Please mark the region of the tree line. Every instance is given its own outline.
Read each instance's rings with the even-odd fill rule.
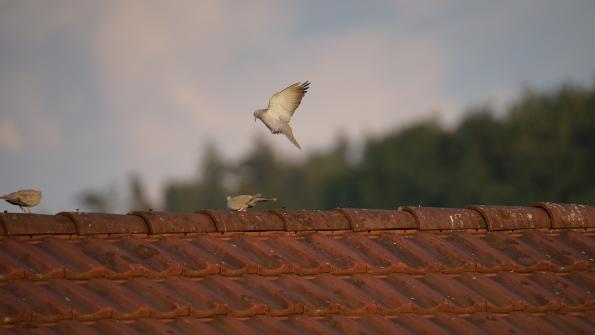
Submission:
[[[552,90],[536,91],[528,89],[500,114],[488,106],[469,110],[455,127],[446,127],[436,120],[429,119],[364,140],[355,160],[351,158],[353,150],[347,137],[340,137],[331,149],[310,154],[305,160],[297,162],[281,159],[265,141],[257,139],[252,152],[235,161],[225,161],[214,145],[206,145],[195,179],[184,181],[169,181],[165,188],[163,210],[187,212],[205,208],[224,208],[226,195],[261,193],[279,198],[280,202],[273,205],[294,209],[328,209],[337,207],[394,208],[400,205],[458,207],[474,204],[527,204],[537,201],[551,201],[569,203],[595,204],[595,88],[572,85],[565,85]],[[132,203],[148,205],[140,190],[139,180],[131,182],[132,190],[143,200]]]

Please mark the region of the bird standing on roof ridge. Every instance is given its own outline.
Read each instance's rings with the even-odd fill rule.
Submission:
[[[3,199],[12,204],[20,207],[22,211],[27,213],[31,213],[30,208],[35,206],[39,204],[41,200],[42,196],[42,192],[37,190],[31,189],[24,189],[15,192],[0,196],[0,199]]]
[[[289,123],[295,111],[298,107],[302,99],[309,87],[310,83],[307,81],[303,83],[298,82],[291,85],[281,91],[276,93],[270,98],[268,108],[256,110],[253,114],[256,122],[257,118],[261,120],[269,129],[274,134],[283,133],[297,148],[301,150],[301,147],[295,138]]]
[[[277,201],[277,198],[268,198],[262,197],[262,194],[256,194],[254,195],[239,195],[232,197],[227,195],[227,208],[231,210],[244,212],[249,208],[254,207],[257,203],[262,202],[273,201]]]

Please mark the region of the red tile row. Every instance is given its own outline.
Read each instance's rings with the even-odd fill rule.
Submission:
[[[569,230],[549,233],[528,229],[520,233],[500,232],[475,233],[467,232],[452,232],[446,233],[418,232],[403,235],[390,230],[377,234],[345,231],[339,234],[274,232],[261,235],[239,234],[231,236],[216,234],[189,237],[171,236],[167,238],[151,238],[125,235],[114,238],[89,237],[69,239],[48,238],[38,239],[0,239],[0,282],[14,279],[45,280],[60,278],[86,280],[100,277],[119,279],[134,277],[163,278],[174,276],[198,277],[219,274],[230,276],[257,274],[271,276],[283,274],[309,275],[322,273],[343,274],[363,273],[380,274],[402,273],[419,274],[430,272],[455,273],[474,271],[492,273],[504,271],[526,272],[539,271],[565,272],[578,271],[595,271],[595,233],[578,232]]]
[[[470,272],[456,275],[434,273],[425,275],[395,274],[384,276],[361,274],[338,276],[327,274],[308,276],[283,275],[275,277],[248,275],[239,280],[233,277],[211,276],[200,278],[172,277],[160,281],[141,277],[118,281],[100,278],[84,281],[56,279],[45,282],[11,281],[0,285],[0,324],[11,324],[30,322],[44,323],[70,319],[84,321],[107,319],[132,320],[147,317],[162,319],[187,316],[206,318],[222,315],[237,317],[306,315],[315,317],[339,314],[348,316],[379,315],[399,315],[403,313],[430,315],[441,313],[467,314],[480,312],[507,313],[522,311],[534,313],[556,312],[583,312],[595,309],[595,278],[591,272],[575,272],[568,274],[541,272],[526,274],[507,272],[487,275]]]
[[[466,209],[450,208],[401,207],[399,211],[342,208],[329,211],[302,210],[298,211],[276,210],[243,213],[215,210],[202,210],[196,213],[185,214],[152,212],[134,212],[128,215],[65,212],[54,215],[47,215],[7,213],[0,214],[0,234],[9,236],[20,235],[76,234],[81,235],[106,234],[132,234],[197,233],[247,231],[304,231],[343,230],[362,231],[396,229],[439,230],[483,229],[492,231],[543,228],[595,228],[595,207],[591,206],[548,203],[537,203],[530,207],[514,206],[472,206]]]
[[[595,333],[595,316],[593,312],[571,314],[554,312],[542,314],[534,314],[523,312],[514,312],[505,314],[477,313],[463,316],[446,313],[440,313],[430,317],[411,314],[405,314],[394,317],[386,317],[378,315],[369,315],[361,317],[348,317],[341,315],[335,315],[319,318],[313,318],[298,315],[285,318],[278,318],[267,316],[258,316],[246,319],[240,319],[232,317],[217,317],[210,319],[200,319],[189,317],[166,319],[141,318],[132,322],[109,319],[86,323],[68,320],[49,325],[27,324],[18,327],[0,328],[5,334],[70,334],[74,335],[117,334],[142,335],[153,334],[198,334],[213,335],[236,334],[286,334],[290,335],[311,334],[364,334],[377,335],[382,334],[409,335],[484,334],[502,335],[519,334],[565,334],[569,335],[590,334]]]

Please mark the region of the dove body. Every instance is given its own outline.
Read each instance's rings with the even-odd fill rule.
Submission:
[[[227,197],[227,208],[231,210],[238,211],[247,211],[247,209],[253,207],[260,202],[277,201],[277,198],[266,198],[261,195],[263,194],[256,194],[254,195],[240,195],[232,197],[230,196]]]
[[[281,130],[284,124],[285,123],[281,120],[269,114],[266,109],[260,109],[254,112],[255,119],[260,119],[267,128],[274,134],[278,134]]]
[[[273,134],[283,133],[297,148],[301,150],[301,147],[295,138],[289,123],[292,117],[309,87],[310,83],[307,81],[303,83],[294,83],[283,90],[274,94],[270,99],[268,108],[256,110],[253,114],[255,119],[260,119]]]
[[[18,206],[25,212],[30,212],[29,208],[33,207],[39,204],[41,200],[42,196],[42,192],[37,190],[31,189],[23,189],[15,192],[0,196],[0,198],[14,205]]]

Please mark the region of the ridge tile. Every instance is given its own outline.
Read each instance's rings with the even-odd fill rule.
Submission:
[[[151,234],[193,233],[205,233],[217,231],[215,225],[212,221],[209,216],[201,213],[173,213],[150,211],[134,211],[132,214],[143,218],[146,223]]]
[[[147,234],[148,230],[147,226],[143,219],[139,217],[131,215],[125,215],[101,213],[71,212],[60,212],[55,216],[62,217],[66,217],[73,222],[79,235],[112,234],[121,234],[142,233]]]
[[[207,215],[213,220],[217,232],[236,232],[243,231],[247,232],[260,231],[281,231],[285,229],[282,221],[276,214],[265,212],[237,212],[222,210],[202,210],[198,212]]]
[[[539,202],[532,205],[536,207],[542,208],[548,212],[552,223],[552,228],[556,228],[560,229],[567,228],[595,228],[595,206],[591,206],[572,204],[565,204],[546,202]]]
[[[480,214],[473,210],[468,209],[450,208],[416,207],[417,206],[401,206],[399,210],[411,213],[415,219],[418,230],[453,230],[476,229],[486,229],[486,223]]]
[[[516,206],[497,206],[478,205],[466,207],[480,212],[487,224],[487,228],[491,231],[529,229],[544,228],[548,229],[551,228],[551,224],[550,219],[547,213],[544,209],[536,207]]]
[[[53,215],[16,213],[4,213],[0,215],[0,222],[8,236],[23,235],[53,235],[76,234],[76,230],[72,221],[65,217]]]
[[[335,210],[340,212],[347,217],[353,231],[381,230],[394,229],[416,229],[417,227],[416,223],[413,217],[410,213],[401,211],[387,210],[360,209],[358,208],[337,208]]]
[[[313,231],[336,230],[351,230],[350,222],[341,212],[337,211],[304,210],[296,210],[273,209],[268,211],[268,212],[277,214],[282,219],[287,231]]]

